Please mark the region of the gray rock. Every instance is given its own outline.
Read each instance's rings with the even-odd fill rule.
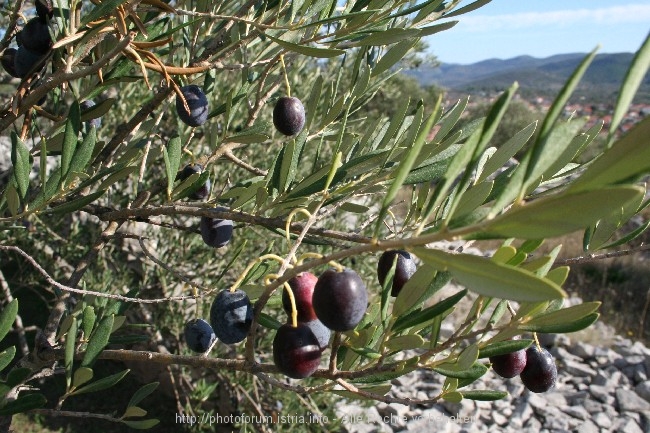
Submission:
[[[567,405],[567,401],[564,395],[560,392],[555,391],[553,392],[548,392],[544,394],[544,397],[548,404],[552,406],[558,407]]]
[[[565,392],[564,395],[567,401],[567,404],[571,406],[582,405],[589,396],[588,388],[584,389],[586,390],[581,390],[573,392],[571,391]]]
[[[349,433],[392,433],[393,431],[389,426],[382,422],[382,418],[375,407],[364,408],[351,404],[340,404],[336,409],[337,418],[343,419],[342,427]]]
[[[582,342],[576,342],[567,348],[568,351],[574,355],[579,357],[586,361],[594,358],[595,354],[595,348],[593,345]]]
[[[626,389],[618,388],[620,389],[616,389],[616,399],[619,408],[619,412],[623,412],[627,411],[636,412],[650,411],[650,403],[642,398],[633,391]]]
[[[642,364],[637,364],[634,371],[633,380],[635,384],[645,381],[648,379],[646,366]]]
[[[635,420],[628,418],[619,418],[613,422],[612,430],[617,432],[634,433],[643,433],[643,431]]]
[[[529,419],[533,416],[533,410],[526,400],[518,402],[513,411],[511,423],[517,421],[517,424],[523,425]]]
[[[564,360],[565,363],[563,367],[564,371],[572,376],[585,377],[595,377],[599,374],[597,372],[582,361],[577,361],[571,359],[567,360]]]
[[[645,356],[643,355],[629,354],[631,355],[624,355],[620,358],[617,358],[614,362],[614,366],[620,369],[632,365],[641,364],[645,362]]]
[[[610,393],[610,388],[604,386],[592,385],[589,390],[592,396],[597,400],[608,405],[613,404],[615,399]]]
[[[590,413],[582,406],[570,406],[566,407],[560,408],[562,412],[567,414],[574,418],[581,420],[587,420],[591,418]]]
[[[534,409],[540,409],[546,407],[547,403],[547,399],[542,396],[543,395],[535,394],[531,394],[528,398],[528,402],[530,406]]]
[[[636,385],[635,390],[636,393],[641,397],[647,401],[650,402],[650,380],[646,380]]]
[[[583,423],[580,426],[577,430],[577,433],[599,433],[600,431],[598,427],[592,422],[588,420]]]
[[[609,416],[602,412],[598,412],[600,413],[595,414],[593,418],[593,422],[601,428],[606,429],[610,428],[612,425],[612,421]]]
[[[537,419],[536,418],[532,418],[527,421],[527,422],[524,427],[523,432],[530,433],[536,433],[540,431],[542,427],[542,423]]]
[[[603,405],[595,400],[591,398],[584,400],[583,406],[590,414],[594,414],[601,413],[603,410]]]
[[[500,426],[506,426],[509,422],[508,418],[500,413],[495,411],[495,412],[491,413],[490,415],[493,422]]]

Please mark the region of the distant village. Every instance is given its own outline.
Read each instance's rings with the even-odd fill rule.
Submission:
[[[586,101],[582,102],[571,102],[565,106],[564,111],[565,118],[574,117],[585,117],[589,119],[584,129],[587,129],[593,126],[598,122],[602,121],[604,123],[600,134],[607,134],[610,126],[615,107],[615,103],[592,103]],[[626,114],[622,120],[618,128],[618,133],[623,134],[630,130],[634,125],[650,115],[650,103],[637,103],[631,104]],[[516,93],[515,98],[524,103],[532,110],[544,114],[550,109],[553,99],[548,97],[538,96],[530,98],[526,98]],[[486,102],[493,103],[500,94],[500,93],[479,92],[479,95],[471,95],[468,108]],[[456,91],[447,95],[448,99],[453,94],[453,98],[460,96]]]
[[[601,133],[606,133],[609,129],[614,111],[614,104],[607,104],[601,103],[597,104],[581,103],[570,103],[565,107],[564,112],[566,117],[572,116],[585,117],[590,118],[586,126],[588,128],[600,121],[603,121],[603,128]],[[650,114],[650,104],[644,103],[639,104],[632,104],[618,127],[618,133],[625,133],[635,124]],[[552,101],[546,98],[538,97],[534,101],[530,101],[531,105],[536,109],[544,113],[550,108]]]

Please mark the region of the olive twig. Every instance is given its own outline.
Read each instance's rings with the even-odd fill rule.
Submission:
[[[283,54],[281,54],[280,57],[280,62],[285,84],[287,94],[286,95],[287,97],[291,97],[291,89],[289,81]]]
[[[290,300],[291,306],[291,317],[292,325],[294,328],[298,326],[297,319],[298,314],[297,310],[295,297],[293,291],[290,286],[288,282],[284,282],[284,289],[286,290]]]
[[[278,261],[282,264],[286,261],[284,259],[274,254],[265,254],[252,262],[247,266],[240,276],[230,288],[230,292],[233,292],[239,287],[250,271],[254,266],[266,260],[272,259]]]

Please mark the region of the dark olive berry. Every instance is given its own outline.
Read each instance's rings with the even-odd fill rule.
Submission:
[[[330,329],[343,332],[354,329],[364,316],[367,308],[368,296],[366,287],[358,274],[349,269],[339,272],[330,268],[319,277],[315,287],[312,299],[313,307],[319,320]]]
[[[506,378],[511,378],[520,375],[526,365],[527,358],[526,351],[522,349],[508,354],[498,355],[490,357],[489,360],[492,365],[493,370],[500,376]]]
[[[532,392],[539,393],[545,392],[555,386],[557,379],[557,367],[554,358],[545,348],[541,348],[534,344],[526,350],[526,365],[520,375],[522,382],[526,388]]]
[[[253,317],[253,308],[248,295],[243,291],[238,289],[234,291],[224,290],[218,293],[212,304],[210,312],[210,323],[217,337],[221,341],[226,344],[233,344],[243,341],[246,337],[251,326]]]
[[[277,130],[283,134],[289,136],[297,134],[302,130],[305,124],[305,110],[303,104],[298,98],[292,97],[282,97],[278,99],[273,111],[273,122]]]
[[[44,62],[45,56],[41,54],[31,51],[23,46],[18,48],[14,56],[14,69],[19,78],[24,78],[31,72],[42,66]]]
[[[203,184],[198,184],[194,185],[189,189],[193,190],[188,197],[194,200],[205,200],[209,195],[211,187],[211,183],[208,178]],[[200,164],[187,164],[183,169],[177,176],[177,180],[183,181],[193,174],[201,174],[203,171],[203,166]]]
[[[3,53],[0,61],[2,65],[6,72],[13,77],[20,78],[20,77],[16,71],[15,66],[15,57],[17,50],[14,48],[7,48]]]
[[[307,322],[316,319],[316,314],[313,308],[312,299],[314,288],[318,279],[314,274],[307,272],[303,272],[289,280],[288,283],[294,296],[297,310],[297,319],[302,322]],[[291,317],[292,312],[290,298],[286,288],[282,295],[282,301],[285,312]]]
[[[391,296],[396,297],[406,283],[417,270],[415,262],[412,256],[407,251],[399,250],[388,250],[381,255],[377,266],[377,272],[380,285],[384,284],[386,277],[396,258],[397,258],[391,291]]]
[[[96,104],[91,100],[84,100],[80,105],[82,112],[86,112],[91,110]],[[91,118],[86,121],[86,124],[90,127],[95,127],[97,130],[101,125],[101,119],[102,118],[99,117],[95,118]]]
[[[321,351],[324,350],[328,347],[331,334],[331,330],[324,325],[319,319],[309,320],[311,321],[299,322],[303,324],[309,328],[317,339]]]
[[[216,339],[216,336],[210,324],[202,319],[194,319],[186,323],[184,330],[184,335],[186,343],[191,350],[198,353],[206,353]]]
[[[319,368],[321,352],[317,339],[309,328],[303,324],[294,327],[289,324],[284,324],[278,330],[273,341],[273,357],[274,363],[279,370],[289,377],[299,379],[309,377]]]
[[[53,18],[53,7],[52,0],[35,0],[34,3],[36,8],[36,12],[39,18],[44,21],[48,18]]]
[[[44,54],[48,52],[52,46],[52,41],[47,23],[39,18],[35,17],[27,22],[23,29],[21,31],[21,40],[22,46],[33,52],[40,54]]]
[[[233,230],[233,221],[225,219],[213,218],[202,216],[200,222],[200,230],[203,241],[209,246],[216,248],[222,247],[228,244],[232,238]],[[228,211],[224,208],[214,208],[218,211]]]
[[[179,118],[186,124],[193,127],[196,127],[201,125],[207,121],[209,112],[207,97],[201,88],[196,85],[189,85],[181,88],[181,92],[189,108],[189,113],[186,109],[182,99],[178,94],[176,97],[176,108]]]

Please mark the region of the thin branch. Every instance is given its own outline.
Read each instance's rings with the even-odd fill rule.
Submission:
[[[188,296],[175,296],[164,298],[152,299],[134,298],[113,294],[80,289],[59,283],[51,277],[47,271],[40,266],[36,260],[27,253],[18,247],[14,246],[6,246],[0,245],[0,250],[13,251],[24,257],[46,280],[50,284],[65,292],[106,298],[129,302],[144,303],[157,303],[187,300],[192,299],[196,299],[196,296],[186,295]],[[62,315],[65,310],[64,305],[60,308],[54,308],[52,314],[57,309],[56,316]],[[51,314],[50,318],[54,317]],[[54,333],[57,331],[54,328]]]
[[[286,221],[281,218],[268,218],[247,214],[240,212],[218,211],[211,208],[182,205],[163,205],[163,206],[132,209],[113,210],[107,211],[104,208],[101,212],[97,208],[87,207],[83,209],[95,215],[101,220],[107,221],[120,219],[138,219],[147,218],[152,216],[171,215],[175,216],[179,215],[217,217],[254,225],[258,225],[271,228],[276,228],[285,229]],[[312,227],[309,234],[313,235],[357,243],[368,244],[372,242],[371,238],[350,233]],[[300,233],[304,230],[304,225],[297,223],[292,223],[290,228],[293,233]]]
[[[642,245],[638,247],[617,251],[599,254],[591,254],[584,256],[576,257],[560,260],[556,260],[554,264],[559,266],[564,265],[568,265],[577,264],[612,258],[625,256],[634,254],[650,250],[650,244],[646,245]]]
[[[144,254],[151,260],[159,266],[171,273],[184,282],[191,286],[201,290],[206,294],[211,293],[216,290],[205,287],[193,282],[193,281],[181,273],[173,269],[160,260],[155,257],[147,248],[144,243],[144,238],[138,236],[137,238]]]
[[[185,10],[183,9],[174,9],[178,15],[194,16],[199,17],[204,17],[216,20],[242,22],[261,29],[272,29],[289,30],[289,28],[285,26],[280,26],[268,25],[264,24],[254,21],[245,19],[238,16],[224,15],[202,12]]]
[[[123,422],[119,419],[108,415],[88,412],[69,411],[52,409],[31,409],[27,413],[35,414],[44,415],[52,417],[64,417],[87,418],[92,418],[105,420],[118,423]]]
[[[442,396],[440,395],[430,399],[421,399],[401,398],[382,395],[365,391],[356,387],[340,378],[335,381],[348,391],[353,393],[359,396],[377,401],[380,401],[388,404],[393,403],[397,403],[410,406],[421,405],[429,405],[438,402]]]
[[[260,169],[249,164],[235,156],[232,151],[228,149],[224,154],[224,157],[228,159],[235,164],[254,174],[262,176],[267,176],[267,170]]]

